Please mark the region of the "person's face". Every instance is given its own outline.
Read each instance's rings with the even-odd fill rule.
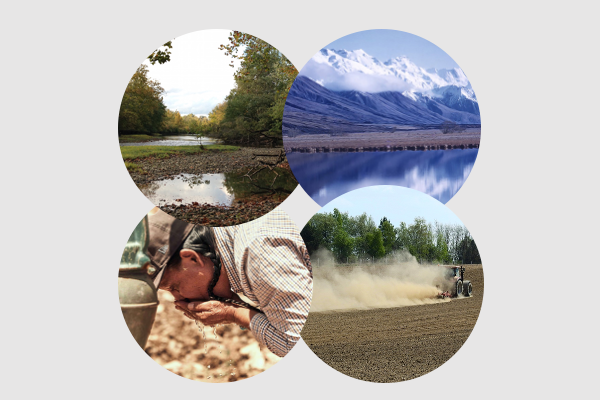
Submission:
[[[214,269],[212,261],[207,257],[200,255],[193,250],[185,249],[180,251],[181,263],[175,266],[168,266],[164,273],[158,288],[170,292],[174,297],[176,301],[184,300],[185,301],[208,300],[208,285],[213,277]]]

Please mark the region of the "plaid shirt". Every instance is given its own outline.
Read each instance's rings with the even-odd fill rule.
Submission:
[[[264,314],[255,314],[250,323],[250,328],[259,342],[265,345],[275,354],[282,357],[286,355],[300,338],[300,333],[308,315],[312,294],[312,272],[309,255],[303,240],[297,228],[284,211],[276,209],[264,216],[251,222],[235,226],[213,228],[215,235],[217,248],[220,253],[222,265],[227,271],[232,291],[243,295],[258,305]]]

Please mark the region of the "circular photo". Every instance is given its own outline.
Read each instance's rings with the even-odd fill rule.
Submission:
[[[298,185],[289,167],[283,147],[282,134],[282,115],[287,93],[298,72],[283,54],[263,40],[243,32],[223,30],[205,30],[187,34],[169,41],[149,55],[133,74],[124,92],[118,119],[118,134],[121,153],[128,172],[139,189],[161,210],[183,221],[210,226],[229,226],[247,222],[266,214],[282,202]]]
[[[152,359],[173,373],[192,380],[211,382],[232,382],[254,376],[274,365],[291,350],[300,339],[300,333],[308,315],[312,294],[312,269],[308,252],[298,229],[285,212],[277,209],[256,220],[241,225],[226,227],[209,227],[187,223],[154,208],[139,223],[130,237],[122,255],[118,279],[119,298],[124,319],[134,339]]]
[[[338,196],[358,188],[373,185],[396,185],[417,189],[445,203],[458,191],[468,176],[476,159],[480,142],[481,124],[478,102],[471,84],[463,71],[453,59],[437,46],[415,35],[395,30],[368,30],[348,35],[329,44],[314,55],[302,69],[289,91],[283,115],[283,141],[289,164],[302,187],[321,207]]]
[[[301,333],[303,340],[321,360],[336,370],[350,377],[371,382],[398,382],[413,379],[433,371],[451,358],[464,344],[476,324],[482,304],[484,289],[482,262],[475,241],[466,227],[445,205],[419,191],[395,186],[373,186],[349,192],[329,203],[313,216],[301,232],[311,257],[314,277],[314,290],[309,316]]]

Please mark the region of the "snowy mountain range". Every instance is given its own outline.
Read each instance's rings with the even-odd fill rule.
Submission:
[[[326,124],[365,124],[416,125],[439,124],[448,120],[463,124],[480,124],[478,101],[470,83],[463,71],[459,68],[447,69],[423,69],[404,56],[391,59],[383,62],[361,50],[349,51],[345,50],[321,49],[306,65],[300,72],[289,93],[284,114],[284,127],[302,129],[309,121],[303,124],[302,119],[318,118]]]

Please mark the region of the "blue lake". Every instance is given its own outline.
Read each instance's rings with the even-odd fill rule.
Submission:
[[[415,151],[344,153],[287,153],[287,159],[298,182],[309,196],[319,204],[323,206],[338,196],[358,188],[376,185],[395,185],[416,189],[430,195],[445,204],[455,195],[470,174],[478,153],[478,149],[455,149],[451,150]]]

